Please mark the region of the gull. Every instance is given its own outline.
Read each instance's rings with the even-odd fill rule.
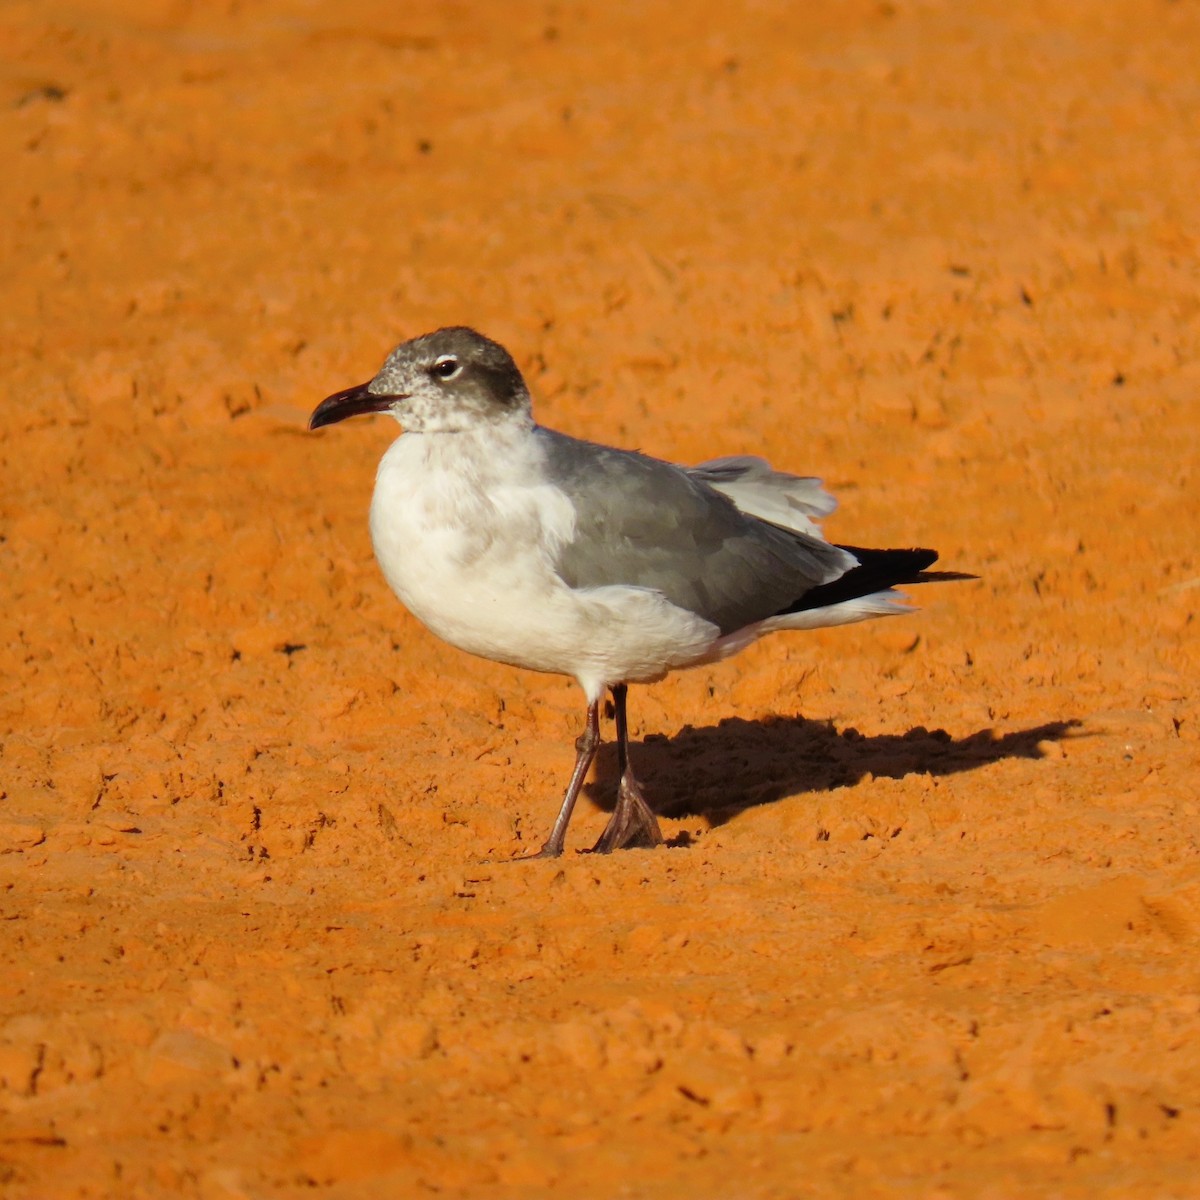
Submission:
[[[388,584],[406,607],[439,638],[469,653],[518,667],[575,677],[587,698],[586,721],[576,743],[577,759],[556,820],[537,857],[560,857],[576,800],[600,744],[599,704],[612,691],[620,779],[615,810],[592,852],[662,845],[663,837],[630,763],[626,705],[628,684],[659,681],[672,670],[719,662],[770,633],[838,625],[913,611],[894,586],[962,576],[925,571],[938,557],[929,549],[866,549],[828,543],[816,522],[836,507],[819,480],[775,471],[761,457],[721,457],[691,468],[569,436],[534,423],[529,389],[508,350],[469,327],[446,327],[399,344],[370,382],[338,392],[318,404],[309,421],[313,431],[362,413],[388,413],[403,427],[379,464],[368,520],[375,554]]]

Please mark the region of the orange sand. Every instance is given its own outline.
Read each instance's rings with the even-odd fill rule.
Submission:
[[[3,305],[0,704],[0,1189],[6,1198],[145,1197],[1152,1197],[1200,1195],[1200,730],[1191,693],[1200,668],[1200,522],[1199,9],[1165,0],[678,4],[104,0],[18,0],[0,9]],[[565,784],[583,703],[573,683],[472,660],[435,642],[390,596],[373,563],[364,519],[375,463],[396,429],[382,418],[307,435],[304,418],[323,395],[371,376],[394,341],[451,321],[474,324],[514,350],[547,424],[687,462],[745,451],[826,479],[843,501],[829,535],[870,545],[928,544],[982,582],[923,589],[915,617],[785,638],[631,696],[642,781],[677,849],[496,866],[541,842]],[[572,830],[572,849],[594,840],[615,787],[609,754]]]

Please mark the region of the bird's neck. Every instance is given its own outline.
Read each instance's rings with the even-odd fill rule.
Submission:
[[[414,456],[424,471],[466,475],[483,479],[503,473],[515,463],[527,457],[530,452],[533,421],[527,414],[509,414],[504,419],[485,422],[476,422],[466,427],[405,433],[399,441],[405,444],[406,456]]]

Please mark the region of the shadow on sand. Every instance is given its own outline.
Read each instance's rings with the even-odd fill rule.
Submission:
[[[1039,743],[1065,740],[1081,723],[1077,720],[1054,721],[997,736],[990,728],[956,739],[943,730],[916,727],[903,734],[866,736],[849,727],[839,731],[831,723],[797,716],[752,721],[728,717],[715,726],[685,727],[672,737],[653,734],[630,746],[633,765],[648,801],[656,812],[671,817],[702,815],[714,826],[724,824],[744,810],[792,796],[854,785],[866,776],[900,778],[910,774],[948,776],[1011,758],[1037,759],[1044,756]],[[604,810],[612,810],[617,782],[616,746],[606,742],[598,754],[594,780],[585,793]]]

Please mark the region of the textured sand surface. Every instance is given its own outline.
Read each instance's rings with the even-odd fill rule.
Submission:
[[[1200,9],[1185,0],[678,4],[81,0],[0,7],[0,253],[5,283],[0,328],[0,1190],[6,1198],[147,1197],[1156,1197],[1200,1195],[1200,723],[1197,718],[1200,491]],[[631,693],[637,763],[673,849],[584,857],[614,799],[614,758],[605,750],[560,862],[503,863],[540,844],[562,794],[583,712],[575,684],[473,660],[434,641],[390,596],[372,560],[365,519],[375,464],[396,426],[379,418],[308,435],[305,417],[324,395],[371,376],[395,340],[461,321],[506,343],[526,371],[545,424],[686,462],[746,451],[824,478],[841,499],[829,536],[865,545],[929,545],[980,582],[923,588],[916,616],[764,642],[731,662]]]

